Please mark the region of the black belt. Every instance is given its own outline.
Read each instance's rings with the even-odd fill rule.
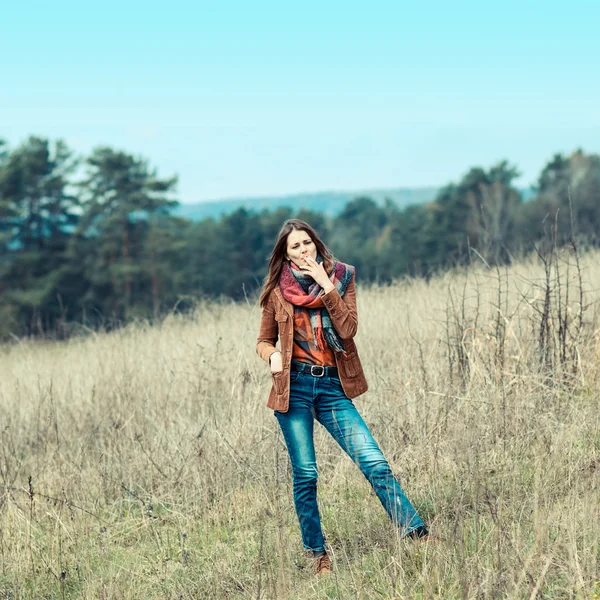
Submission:
[[[302,373],[307,373],[315,377],[321,377],[325,376],[332,377],[339,377],[338,372],[338,368],[335,366],[330,366],[310,365],[305,363],[291,362],[291,371],[296,371]]]

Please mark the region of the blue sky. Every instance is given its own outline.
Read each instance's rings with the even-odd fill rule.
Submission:
[[[488,166],[505,157],[522,170],[521,185],[533,184],[546,161],[556,152],[569,153],[578,147],[600,153],[600,1],[544,2],[347,2],[192,2],[177,0],[162,3],[106,0],[93,4],[59,0],[48,2],[4,3],[0,19],[0,136],[14,146],[31,134],[64,139],[81,154],[104,143],[148,158],[162,176],[179,175],[179,198],[182,202],[311,191],[442,185],[458,179],[472,165]]]

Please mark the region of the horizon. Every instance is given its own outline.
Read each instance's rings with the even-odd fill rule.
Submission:
[[[293,198],[299,196],[308,196],[325,194],[338,195],[367,194],[375,192],[388,192],[426,190],[440,189],[438,186],[419,186],[409,187],[399,186],[395,187],[376,187],[365,189],[322,189],[302,191],[296,191],[287,193],[262,194],[238,196],[223,197],[183,203],[181,204],[199,204],[206,203],[235,202],[249,200],[262,199],[260,200]]]
[[[452,7],[438,0],[426,8],[383,1],[365,11],[337,2],[323,6],[311,2],[298,9],[265,1],[253,6],[232,2],[209,9],[183,0],[165,8],[135,1],[125,5],[108,0],[100,8],[87,7],[85,12],[72,0],[50,6],[36,0],[26,6],[12,4],[3,11],[11,28],[3,32],[0,48],[12,60],[3,65],[0,106],[0,136],[13,148],[31,135],[65,140],[74,151],[84,155],[102,144],[146,158],[160,177],[180,176],[176,198],[183,204],[254,198],[391,189],[440,188],[461,178],[472,166],[488,167],[505,159],[521,171],[517,187],[532,187],[546,163],[558,152],[568,156],[580,147],[587,153],[600,153],[600,83],[595,75],[600,39],[594,28],[600,17],[600,3],[581,0],[567,7],[557,2],[531,5],[509,0],[500,7],[484,7],[471,0]]]

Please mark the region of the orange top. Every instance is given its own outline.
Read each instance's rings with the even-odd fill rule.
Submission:
[[[313,365],[330,366],[335,366],[336,363],[334,351],[328,346],[323,350],[319,349],[314,338],[312,327],[310,323],[310,319],[307,311],[298,312],[294,311],[294,326],[292,356],[292,360]]]

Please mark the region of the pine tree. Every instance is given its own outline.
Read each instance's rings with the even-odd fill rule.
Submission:
[[[57,287],[65,261],[65,251],[70,232],[77,223],[78,197],[69,192],[69,179],[79,163],[65,143],[59,140],[52,146],[46,138],[31,137],[12,152],[4,151],[0,159],[0,211],[2,215],[1,242],[4,249],[4,257],[0,266],[0,278],[2,282],[0,301],[4,306],[4,312],[10,310],[17,321],[24,324],[22,331],[28,333],[51,329],[55,320],[60,317],[61,309]]]
[[[133,309],[151,276],[147,269],[148,262],[145,258],[151,218],[160,215],[167,216],[170,209],[178,203],[171,198],[177,183],[177,177],[160,179],[155,169],[151,169],[146,160],[108,147],[98,147],[86,161],[87,176],[81,183],[84,212],[71,248],[71,257],[82,261],[80,268],[82,277],[87,281],[87,288],[81,302],[102,315],[125,320],[139,311]]]

